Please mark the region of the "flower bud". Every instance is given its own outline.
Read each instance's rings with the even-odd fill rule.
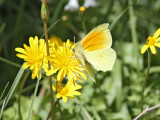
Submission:
[[[46,20],[46,22],[49,18],[50,17],[48,7],[48,3],[44,0],[42,1],[41,12],[41,18],[42,20]]]

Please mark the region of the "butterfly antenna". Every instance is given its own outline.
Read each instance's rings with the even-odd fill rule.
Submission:
[[[74,45],[75,43],[75,35],[74,37]]]

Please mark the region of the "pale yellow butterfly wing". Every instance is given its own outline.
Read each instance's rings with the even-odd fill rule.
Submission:
[[[82,46],[83,50],[87,51],[91,51],[103,49],[110,48],[112,44],[112,39],[111,34],[108,28],[109,24],[107,23],[105,23],[96,27],[87,34],[80,42]]]
[[[75,46],[75,54],[76,56],[80,61],[83,66],[86,70],[88,74],[89,74],[93,81],[95,81],[95,73],[97,72],[87,60],[86,62],[86,59],[83,53],[83,50],[81,45],[79,41]]]
[[[106,71],[111,70],[114,64],[116,58],[116,54],[114,50],[110,48],[112,44],[112,39],[111,34],[108,28],[109,24],[105,23],[105,24],[100,25],[96,27],[91,31],[79,42],[75,45],[75,53],[76,57],[80,60],[82,64],[85,68],[86,70],[93,80],[94,80],[94,76],[96,72],[100,70],[102,71]]]
[[[88,52],[84,51],[83,53],[85,57],[85,60],[91,64],[93,68],[97,71],[101,71],[105,72],[111,70],[112,70],[114,64],[116,59],[116,55],[115,51],[111,48],[107,49],[95,51]]]
[[[95,75],[97,72],[88,61],[85,61],[85,64],[83,65],[90,77],[91,77],[94,82],[95,80]]]

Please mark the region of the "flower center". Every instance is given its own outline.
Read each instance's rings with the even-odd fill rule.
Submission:
[[[153,37],[149,36],[147,40],[148,47],[149,46],[151,46],[155,44],[155,39]]]
[[[32,57],[34,62],[42,62],[42,60],[43,56],[41,54],[37,55],[37,53],[35,56],[35,53]]]
[[[68,90],[65,86],[63,89],[62,87],[61,94],[65,96],[66,94],[67,96]]]

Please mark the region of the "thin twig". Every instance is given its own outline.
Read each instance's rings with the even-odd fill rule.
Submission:
[[[60,106],[60,103],[58,101],[58,107],[61,115],[61,119],[64,120],[63,114]]]
[[[152,107],[151,106],[150,109],[148,105],[147,108],[143,111],[136,117],[132,120],[137,120],[146,113],[155,109],[159,107],[160,107],[160,104],[159,104],[157,105],[156,105]]]
[[[46,120],[49,120],[49,118],[51,115],[51,109],[48,115]],[[59,99],[55,102],[54,107],[55,108],[60,99]]]
[[[47,21],[44,20],[43,22],[45,34],[46,43],[47,51],[47,56],[50,56],[49,49],[48,36],[47,25]],[[52,78],[53,77],[49,76],[48,77],[50,81],[50,88],[51,102],[51,106],[52,110],[51,108],[52,113],[51,111],[52,116],[52,120],[54,120],[54,115],[53,110],[54,112],[53,108],[54,109],[53,101],[53,97],[52,86]],[[50,71],[51,68],[50,61],[48,61],[48,68]]]
[[[41,18],[43,22],[45,36],[46,46],[47,52],[47,56],[50,56],[49,49],[48,34],[47,22],[49,18],[50,14],[49,16],[48,1],[49,0],[42,0],[41,14]],[[54,102],[53,104],[54,100],[53,98],[52,83],[52,77],[50,76],[48,76],[50,83],[50,90],[51,102],[50,100],[51,104],[51,110],[52,120],[54,120]],[[51,65],[49,60],[48,62],[48,70],[52,69],[51,68]]]

